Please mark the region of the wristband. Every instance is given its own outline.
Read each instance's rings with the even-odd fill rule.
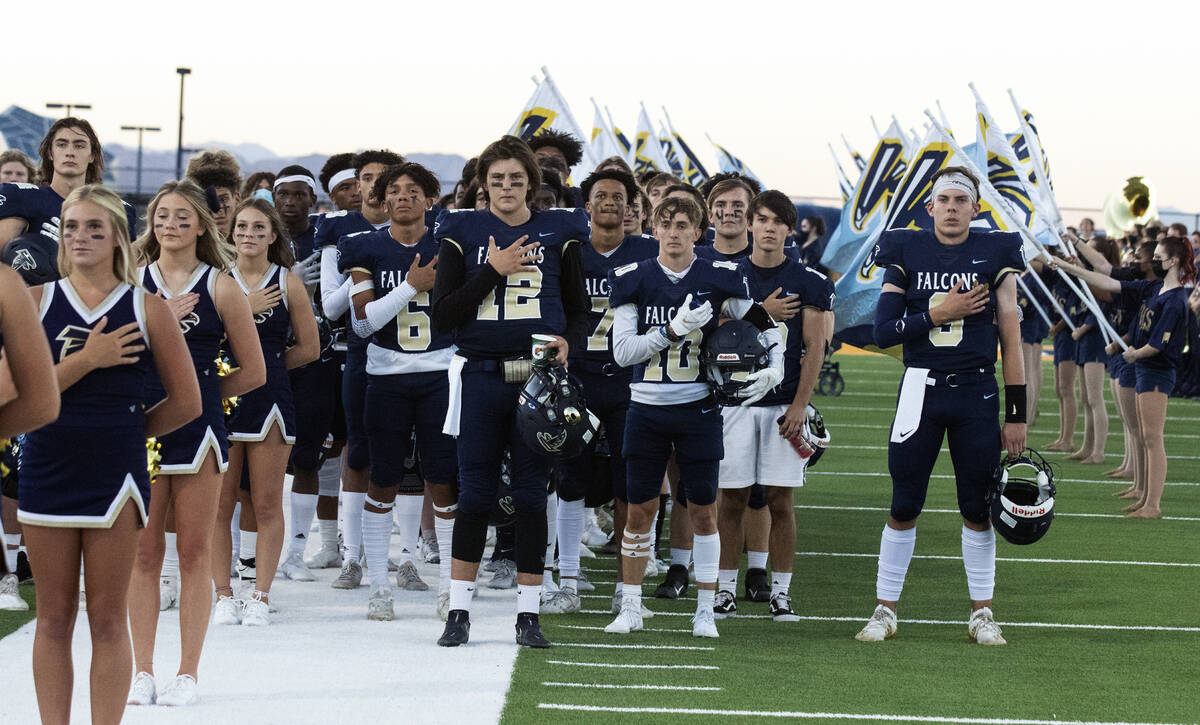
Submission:
[[[668,342],[672,344],[678,342],[682,339],[682,336],[675,334],[669,323],[664,325],[663,325],[661,329]]]
[[[1026,385],[1005,385],[1005,423],[1027,423],[1026,397]]]

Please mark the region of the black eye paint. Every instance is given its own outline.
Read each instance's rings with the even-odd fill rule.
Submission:
[[[192,227],[191,223],[184,222],[180,222],[178,225],[180,229],[188,229]]]
[[[90,235],[91,239],[95,241],[100,241],[105,239],[105,235],[101,233],[94,233]]]

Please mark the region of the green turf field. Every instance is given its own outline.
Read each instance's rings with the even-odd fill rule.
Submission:
[[[1009,645],[991,649],[967,643],[969,605],[960,555],[960,528],[948,455],[944,450],[936,467],[900,609],[899,638],[879,644],[861,644],[852,638],[873,608],[876,554],[890,496],[885,446],[901,367],[891,358],[839,356],[847,390],[841,397],[815,399],[832,433],[832,446],[797,495],[798,553],[791,593],[802,622],[787,625],[769,620],[767,605],[739,602],[738,618],[718,621],[719,640],[695,639],[689,634],[694,601],[661,601],[649,597],[657,580],[644,588],[647,605],[660,615],[646,621],[647,631],[624,636],[604,634],[615,574],[612,556],[583,561],[598,590],[584,599],[584,614],[542,617],[544,631],[556,646],[548,651],[521,650],[503,716],[504,722],[736,722],[768,717],[832,723],[875,720],[929,722],[1115,721],[1189,723],[1200,721],[1200,448],[1200,402],[1171,400],[1167,421],[1168,484],[1163,499],[1164,521],[1127,521],[1118,514],[1125,502],[1111,496],[1121,485],[1101,475],[1119,463],[1123,443],[1113,407],[1107,464],[1085,466],[1048,453],[1057,470],[1057,518],[1047,537],[1032,547],[1018,547],[999,540],[995,608]],[[1048,362],[1038,421],[1029,434],[1030,445],[1039,449],[1056,437],[1058,420]]]
[[[32,586],[22,586],[20,589],[21,596],[30,604],[31,610],[23,612],[0,611],[0,638],[4,637],[17,629],[28,621],[34,618],[35,614],[33,609],[34,603],[34,590]]]

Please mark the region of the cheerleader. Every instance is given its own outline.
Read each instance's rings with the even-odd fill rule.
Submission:
[[[1050,326],[1034,306],[1038,305],[1049,316],[1052,307],[1032,277],[1039,274],[1036,270],[1031,269],[1022,274],[1022,279],[1025,283],[1025,288],[1018,286],[1018,304],[1021,308],[1022,316],[1020,327],[1025,375],[1028,392],[1028,400],[1033,402],[1028,406],[1028,426],[1032,428],[1038,416],[1038,404],[1042,379],[1042,362],[1043,342],[1049,334]],[[1025,293],[1026,288],[1030,291],[1030,296]]]
[[[222,475],[227,467],[227,445],[222,399],[243,395],[265,383],[265,367],[247,297],[227,273],[229,257],[203,193],[196,183],[186,180],[164,184],[148,207],[149,228],[136,243],[146,265],[140,271],[140,282],[147,290],[164,298],[183,331],[201,391],[204,412],[182,428],[160,439],[162,460],[157,486],[162,494],[153,500],[147,533],[141,537],[131,588],[130,609],[137,672],[130,695],[129,704],[185,705],[195,702],[198,665],[211,609],[211,546]],[[177,675],[158,696],[153,671],[153,655],[159,609],[159,575],[164,553],[164,526],[169,508],[174,511],[181,573],[180,599],[181,661]],[[215,362],[222,347],[230,350],[242,367],[219,379]],[[158,394],[153,379],[147,389],[147,398],[154,401]]]
[[[166,435],[200,413],[200,395],[183,338],[167,305],[138,288],[124,207],[116,193],[94,184],[75,189],[64,202],[58,263],[64,278],[32,290],[53,357],[63,405],[57,421],[25,436],[19,485],[19,513],[37,576],[37,625],[33,650],[34,680],[43,723],[69,722],[73,685],[71,642],[78,609],[80,564],[84,562],[92,656],[90,704],[93,723],[117,723],[122,719],[131,665],[126,600],[140,529],[146,524],[150,493],[146,438]],[[142,396],[152,362],[162,381],[162,401],[146,410]]]
[[[261,199],[251,199],[239,205],[232,217],[232,238],[237,257],[232,276],[249,300],[267,369],[267,383],[241,397],[229,421],[230,465],[223,478],[213,545],[212,572],[218,598],[214,614],[214,623],[260,626],[269,624],[269,593],[283,545],[284,529],[282,498],[285,470],[295,435],[295,411],[287,371],[317,359],[319,352],[317,323],[301,280],[288,270],[295,261],[280,218],[272,205]],[[231,524],[245,465],[248,469],[253,512],[257,520],[258,550],[243,553],[257,558],[254,590],[242,603],[234,598],[230,583]],[[294,333],[295,345],[287,345]]]
[[[1076,342],[1073,338],[1066,320],[1060,316],[1050,328],[1049,333],[1053,339],[1053,361],[1055,372],[1055,391],[1058,402],[1059,416],[1059,434],[1055,441],[1045,446],[1046,450],[1065,452],[1073,452],[1076,410],[1075,383],[1078,372],[1078,366],[1075,361]],[[1064,279],[1058,278],[1050,289],[1064,313],[1069,317],[1075,314],[1079,301]],[[1035,270],[1041,265],[1034,263]]]
[[[1108,420],[1103,391],[1107,356],[1104,338],[1095,315],[1080,301],[1074,321],[1077,326],[1071,337],[1076,342],[1075,363],[1082,376],[1080,388],[1085,419],[1083,445],[1071,454],[1067,458],[1089,464],[1103,463],[1105,446],[1108,432]],[[1119,253],[1115,244],[1104,237],[1093,237],[1083,245],[1100,255],[1109,269],[1119,263]],[[1107,318],[1111,312],[1111,306],[1105,301],[1101,306],[1101,311]]]

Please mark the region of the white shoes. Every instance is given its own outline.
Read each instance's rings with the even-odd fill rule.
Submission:
[[[177,605],[179,594],[179,581],[177,577],[160,577],[160,611],[165,611]]]
[[[608,540],[608,536],[598,524],[596,521],[592,521],[585,530],[582,537],[582,543],[588,547],[596,547],[603,546]]]
[[[623,595],[620,593],[615,593],[612,600],[611,611],[614,615],[620,613],[623,602]],[[653,618],[655,614],[653,611],[648,609],[643,598],[641,601],[641,618],[645,620]]]
[[[343,564],[339,575],[331,584],[332,588],[341,589],[355,589],[360,586],[363,576],[362,568],[357,560],[349,559]]]
[[[693,637],[719,638],[719,634],[716,627],[714,613],[711,606],[700,607],[692,618],[693,626]]]
[[[968,632],[970,640],[979,644],[997,646],[1006,644],[999,626],[994,620],[991,608],[984,607],[973,612],[968,623]]]
[[[168,706],[184,706],[193,704],[199,701],[196,680],[190,675],[178,675],[173,681],[164,688],[157,698],[157,704]]]
[[[855,639],[864,642],[877,642],[896,637],[897,629],[897,620],[895,612],[880,603],[875,609],[865,626],[856,634]]]
[[[405,561],[398,569],[396,573],[396,579],[397,587],[404,590],[413,591],[426,591],[430,588],[421,578],[415,566],[412,561]]]
[[[627,605],[623,602],[620,610],[616,618],[605,627],[605,633],[626,634],[643,629],[643,619],[639,608],[631,605]]]
[[[309,570],[302,559],[299,554],[290,554],[280,566],[279,570],[287,579],[295,581],[310,582],[315,580],[314,576]]]
[[[582,569],[578,572],[577,579],[577,588],[579,592],[590,592],[595,591],[595,586],[591,583]]]
[[[156,704],[156,681],[152,674],[145,672],[138,672],[130,688],[129,695],[127,701],[127,705],[152,705]]]
[[[440,553],[437,541],[435,536],[431,534],[421,536],[418,543],[418,553],[426,564],[436,564],[440,563]]]
[[[213,611],[212,620],[214,624],[221,625],[236,625],[242,623],[243,613],[243,603],[239,600],[231,596],[220,595]]]
[[[558,589],[549,599],[542,602],[540,606],[540,613],[555,614],[578,613],[581,609],[581,602],[579,594],[576,590],[568,589]]]
[[[243,601],[242,625],[247,626],[268,626],[270,623],[270,608],[268,602],[262,600],[262,593],[257,591],[249,598]]]
[[[343,564],[342,554],[337,547],[323,547],[304,563],[310,569],[340,568]]]
[[[376,621],[390,621],[394,620],[394,612],[392,591],[390,587],[381,587],[371,591],[369,596],[367,616],[369,620]]]
[[[438,616],[441,621],[445,622],[448,618],[450,594],[449,591],[443,591],[438,595],[436,610]]]
[[[11,573],[3,576],[0,580],[0,610],[11,611],[28,611],[29,607],[27,602],[19,595],[19,581],[16,574]]]

